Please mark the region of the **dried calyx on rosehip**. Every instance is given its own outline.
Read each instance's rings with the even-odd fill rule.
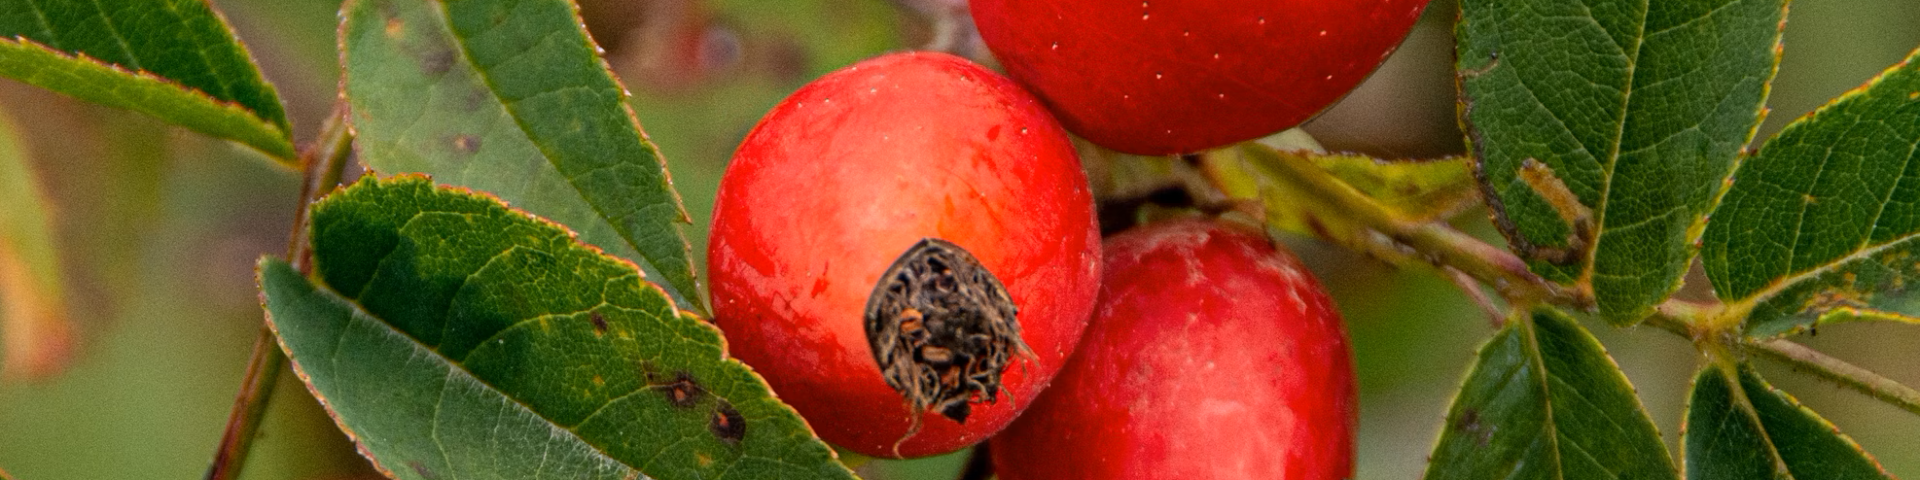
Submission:
[[[1016,308],[1000,281],[963,248],[943,240],[928,238],[914,245],[886,271],[870,296],[865,315],[866,332],[874,357],[888,385],[901,393],[917,412],[930,409],[963,424],[969,415],[971,402],[997,402],[1002,374],[1016,355],[1032,356],[1021,337]]]

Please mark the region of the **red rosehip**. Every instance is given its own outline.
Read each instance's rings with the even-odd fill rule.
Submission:
[[[1151,225],[1114,236],[1105,245],[1104,281],[1095,314],[1075,355],[1033,407],[991,443],[998,478],[1006,480],[1128,479],[1132,478],[1334,480],[1352,476],[1356,427],[1356,393],[1348,341],[1333,303],[1292,255],[1276,249],[1264,236],[1209,221],[1187,220]]]
[[[720,182],[708,255],[715,321],[726,334],[733,354],[751,366],[828,441],[867,455],[911,457],[946,452],[977,443],[1003,428],[1046,385],[1071,352],[1091,312],[1099,275],[1099,236],[1087,181],[1065,133],[1037,101],[1006,78],[952,55],[907,52],[871,59],[822,77],[778,104],[744,140]]]
[[[1069,130],[1099,144],[1123,152],[1152,155],[1191,152],[1264,136],[1302,123],[1353,89],[1402,41],[1426,4],[1424,0],[971,0],[971,12],[983,38],[1011,76],[1043,99]]]

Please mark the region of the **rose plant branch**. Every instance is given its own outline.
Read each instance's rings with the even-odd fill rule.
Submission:
[[[253,440],[286,360],[271,329],[263,322],[256,337],[240,392],[237,396],[213,460],[204,478],[208,480],[223,480],[237,477],[245,463]],[[310,205],[339,183],[351,152],[352,135],[347,125],[345,104],[337,104],[335,110],[323,124],[320,137],[300,151],[299,158],[304,174],[287,252],[288,262],[303,274],[311,273],[309,237],[306,233]]]
[[[1744,337],[1729,329],[1737,326],[1737,322],[1711,321],[1721,314],[1722,307],[1717,304],[1701,304],[1676,300],[1668,300],[1656,308],[1656,314],[1647,318],[1644,323],[1699,342],[1730,343],[1747,353],[1785,364],[1795,369],[1830,381],[1920,416],[1920,391],[1867,369],[1830,356],[1800,344],[1782,339],[1760,339]]]
[[[1874,372],[1827,355],[1800,344],[1783,339],[1751,340],[1742,341],[1743,349],[1752,354],[1792,366],[1795,370],[1813,374],[1920,416],[1920,391]]]
[[[1404,219],[1383,205],[1310,162],[1306,156],[1278,155],[1263,158],[1265,170],[1242,169],[1238,171],[1269,173],[1315,200],[1325,211],[1373,231],[1404,248],[1376,256],[1388,261],[1408,257],[1428,261],[1450,277],[1464,276],[1492,286],[1511,305],[1546,303],[1582,309],[1591,302],[1590,297],[1547,281],[1531,273],[1522,260],[1507,251],[1467,235],[1438,221],[1417,222]],[[1780,362],[1920,415],[1920,391],[1861,367],[1843,361],[1791,341],[1744,338],[1729,329],[1740,322],[1719,320],[1722,305],[1670,300],[1658,306],[1655,313],[1643,323],[1698,342],[1727,344],[1751,354]],[[1202,162],[1228,162],[1247,161],[1223,149],[1203,155]],[[1376,244],[1357,245],[1332,239],[1345,246],[1371,254],[1381,249]],[[1473,286],[1453,277],[1463,290]]]

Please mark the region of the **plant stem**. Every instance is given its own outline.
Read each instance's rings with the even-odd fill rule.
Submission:
[[[1286,182],[1342,216],[1410,248],[1416,258],[1426,259],[1450,276],[1463,275],[1492,286],[1511,304],[1544,303],[1583,308],[1592,302],[1588,295],[1559,286],[1532,274],[1523,261],[1505,250],[1475,239],[1440,222],[1407,220],[1311,162],[1307,155],[1276,154],[1261,147],[1250,146],[1208,153],[1206,161],[1256,161]],[[1661,304],[1644,323],[1689,339],[1704,349],[1723,351],[1730,346],[1784,363],[1920,415],[1920,391],[1878,374],[1786,340],[1759,340],[1746,338],[1716,320],[1726,317],[1720,306],[1670,300]],[[1473,286],[1456,280],[1466,290]]]
[[[263,322],[254,343],[241,390],[237,396],[212,463],[204,476],[205,480],[224,480],[234,478],[239,474],[249,454],[251,445],[270,400],[285,360],[271,328]],[[351,149],[351,134],[345,123],[345,108],[337,105],[335,112],[324,124],[320,138],[301,151],[300,157],[304,175],[287,253],[290,264],[304,275],[310,273],[311,266],[306,228],[310,204],[339,183]]]
[[[1741,336],[1736,332],[1730,331],[1716,335],[1707,332],[1722,331],[1719,324],[1704,321],[1720,316],[1715,306],[1697,304],[1676,300],[1669,300],[1657,307],[1656,314],[1645,320],[1644,324],[1666,330],[1698,342],[1711,340],[1723,345],[1733,344],[1743,351],[1788,365],[1798,370],[1829,380],[1856,391],[1916,414],[1920,414],[1920,391],[1866,369],[1827,355],[1803,345],[1782,339],[1754,339]]]
[[[1912,388],[1868,370],[1829,356],[1794,342],[1776,339],[1747,341],[1742,345],[1746,351],[1792,366],[1797,370],[1808,372],[1916,414],[1920,414],[1920,392]]]

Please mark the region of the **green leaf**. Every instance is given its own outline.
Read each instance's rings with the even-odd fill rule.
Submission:
[[[345,66],[344,94],[350,103],[360,159],[378,171],[430,173],[438,182],[489,192],[519,208],[566,225],[588,243],[638,263],[689,308],[703,308],[694,277],[689,244],[677,224],[691,223],[654,145],[644,136],[625,101],[628,93],[614,79],[584,31],[573,4],[565,0],[363,0],[347,6],[342,34]]]
[[[239,141],[290,165],[294,156],[288,121],[274,89],[264,81],[256,65],[222,19],[204,0],[0,0],[0,74],[87,101],[137,111],[213,136]]]
[[[28,156],[10,119],[0,117],[0,207],[0,248],[0,342],[0,354],[0,376],[15,378],[42,378],[59,372],[69,360],[73,343],[63,289],[62,274],[49,205],[28,162]]]
[[[1718,366],[1707,366],[1695,378],[1683,434],[1686,453],[1687,478],[1691,480],[1723,479],[1742,480],[1759,478],[1841,480],[1864,479],[1890,479],[1878,463],[1835,427],[1789,396],[1765,383],[1748,365],[1737,367],[1739,389],[1734,389],[1733,372]]]
[[[1367,194],[1403,217],[1416,221],[1442,221],[1477,204],[1480,196],[1475,189],[1469,163],[1465,157],[1449,157],[1433,159],[1380,159],[1356,154],[1323,154],[1310,156],[1314,163],[1358,190]]]
[[[1747,312],[1747,334],[1766,338],[1797,331],[1820,321],[1861,317],[1915,320],[1903,314],[1920,313],[1920,289],[1910,288],[1920,274],[1920,241],[1920,148],[1920,65],[1920,51],[1858,90],[1787,126],[1738,169],[1735,181],[1709,223],[1703,241],[1703,263],[1717,293],[1733,310]]]
[[[1516,315],[1478,354],[1479,360],[1456,397],[1426,473],[1425,479],[1676,479],[1676,471],[1664,445],[1628,381],[1595,338],[1561,312],[1540,309],[1529,316]]]
[[[1600,315],[1615,324],[1636,322],[1676,289],[1692,257],[1700,222],[1713,203],[1741,148],[1752,138],[1760,118],[1768,84],[1776,70],[1785,0],[1463,0],[1457,51],[1466,125],[1487,199],[1504,234],[1537,274],[1593,293]]]
[[[1259,204],[1258,214],[1274,229],[1317,236],[1396,264],[1431,264],[1431,260],[1419,258],[1370,227],[1333,213],[1344,209],[1326,199],[1316,185],[1287,171],[1285,164],[1312,164],[1333,176],[1333,187],[1367,197],[1386,216],[1410,223],[1443,220],[1473,205],[1478,198],[1465,159],[1453,158],[1417,161],[1385,161],[1357,155],[1329,155],[1306,151],[1276,150],[1268,145],[1251,142],[1203,153],[1198,166],[1227,197]]]
[[[644,282],[635,267],[577,243],[566,231],[478,195],[435,187],[418,175],[382,180],[370,177],[317,203],[313,211],[314,263],[326,286],[315,286],[282,261],[263,260],[260,277],[270,320],[301,377],[376,464],[394,478],[634,478],[635,473],[652,478],[853,478],[795,412],[777,400],[754,372],[727,356],[718,330],[676,309],[662,291]]]

